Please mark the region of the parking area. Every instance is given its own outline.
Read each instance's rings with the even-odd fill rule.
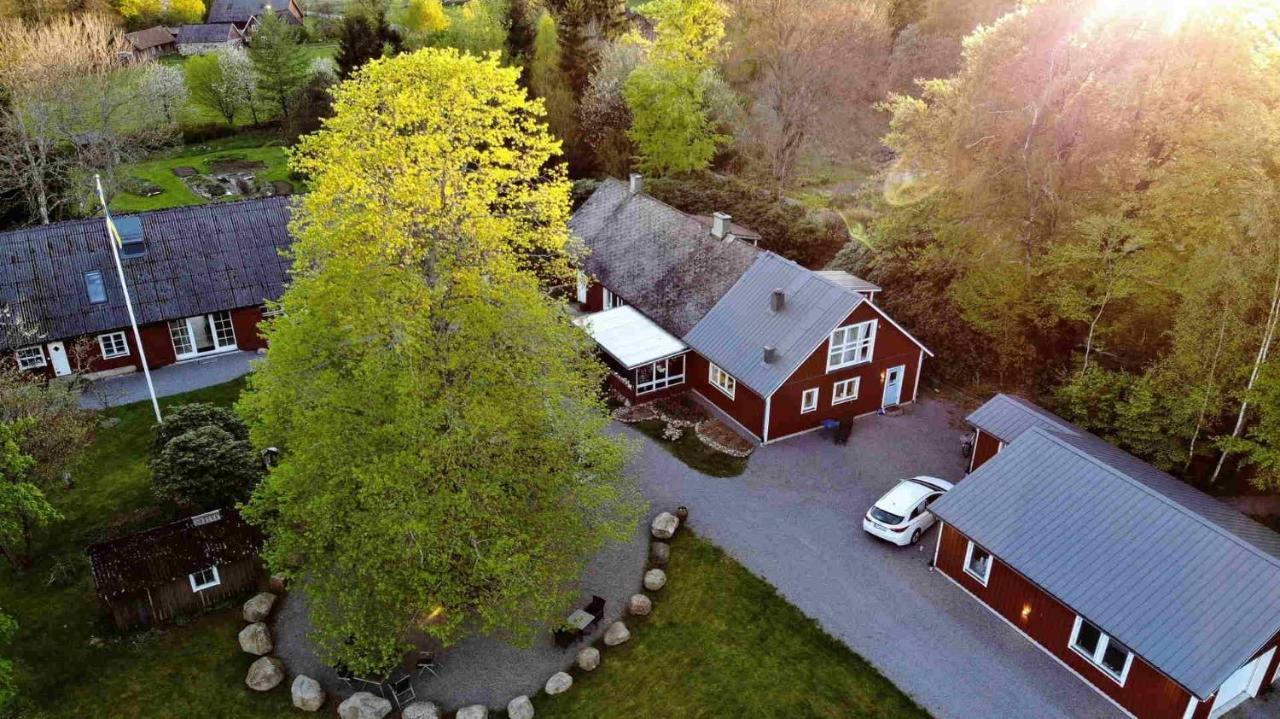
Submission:
[[[820,434],[809,434],[756,450],[744,475],[723,480],[698,474],[639,433],[620,427],[643,443],[635,468],[644,494],[658,506],[686,505],[690,510],[690,527],[725,549],[744,565],[773,584],[791,602],[866,659],[934,715],[941,718],[999,717],[1048,719],[1123,716],[1117,709],[929,566],[937,530],[931,529],[916,547],[896,547],[867,536],[861,529],[861,518],[870,505],[902,477],[927,474],[956,482],[964,473],[958,410],[943,401],[924,401],[900,416],[873,416],[858,420],[848,445],[836,446]]]

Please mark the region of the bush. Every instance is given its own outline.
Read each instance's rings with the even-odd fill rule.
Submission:
[[[151,466],[155,491],[161,498],[185,505],[194,505],[202,509],[219,507],[245,500],[262,474],[262,470],[249,443],[242,439],[238,439],[221,427],[210,424],[190,430],[171,439],[152,459]]]
[[[670,178],[656,178],[646,181],[647,191],[653,196],[687,213],[705,215],[719,211],[732,215],[735,222],[756,231],[762,236],[760,246],[810,268],[824,267],[849,239],[846,228],[827,225],[812,218],[804,208],[737,178],[717,176],[711,173],[693,173]]]
[[[186,145],[200,144],[232,136],[239,134],[243,130],[221,123],[206,123],[195,125],[185,125],[181,126],[182,143]]]
[[[210,425],[218,427],[229,434],[234,440],[248,441],[248,428],[235,412],[228,408],[208,403],[191,403],[177,407],[169,412],[164,422],[156,427],[152,450],[153,460],[170,441],[193,430]]]

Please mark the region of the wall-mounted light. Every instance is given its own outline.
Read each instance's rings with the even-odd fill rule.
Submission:
[[[1032,612],[1032,608],[1030,604],[1024,604],[1019,615],[1024,622],[1028,620]]]

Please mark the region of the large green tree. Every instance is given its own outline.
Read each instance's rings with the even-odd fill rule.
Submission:
[[[290,115],[291,104],[298,90],[305,84],[311,73],[310,61],[305,50],[300,43],[297,28],[289,24],[276,13],[268,12],[263,15],[248,51],[257,77],[257,87],[264,99],[279,109],[281,116],[287,119]]]
[[[1191,468],[1196,453],[1210,452],[1222,434],[1243,435],[1249,415],[1245,397],[1274,337],[1280,263],[1280,171],[1280,82],[1276,19],[1229,8],[1198,8],[1176,17],[1141,6],[1064,0],[1026,4],[968,37],[960,73],[923,84],[921,97],[896,97],[887,105],[894,115],[887,141],[901,156],[885,191],[892,208],[873,230],[872,276],[887,287],[884,302],[946,356],[953,377],[1025,388],[1067,382],[1088,385],[1093,369],[1124,373],[1131,414],[1121,418],[1133,448],[1163,465]],[[1178,451],[1141,439],[1159,434],[1178,438]],[[921,292],[938,299],[920,303]]]
[[[16,569],[27,569],[31,564],[31,548],[34,531],[62,517],[48,501],[38,486],[31,481],[35,460],[21,449],[19,441],[32,421],[25,420],[17,423],[0,423],[0,554]]]
[[[264,554],[273,570],[295,578],[307,592],[316,638],[328,656],[360,672],[383,670],[399,660],[405,632],[416,625],[450,643],[466,628],[527,639],[565,611],[585,561],[607,541],[624,539],[635,526],[639,501],[624,476],[625,446],[603,431],[609,420],[598,393],[604,375],[585,338],[536,278],[562,283],[567,276],[569,186],[540,107],[517,84],[518,70],[453,50],[428,50],[372,62],[335,91],[335,115],[319,133],[302,138],[293,165],[311,178],[311,191],[294,211],[294,274],[279,316],[265,329],[272,346],[241,403],[256,444],[280,446],[282,455],[246,508],[246,515],[269,532]]]

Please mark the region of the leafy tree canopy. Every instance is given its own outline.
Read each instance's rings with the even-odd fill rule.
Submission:
[[[560,149],[542,123],[543,109],[517,85],[518,70],[453,50],[428,50],[371,62],[335,92],[335,115],[319,133],[302,138],[293,164],[312,178],[312,189],[294,215],[295,276],[282,301],[285,312],[267,328],[272,349],[241,402],[256,443],[281,446],[283,455],[246,507],[246,516],[269,531],[265,557],[273,569],[305,582],[318,641],[328,655],[359,672],[382,670],[399,660],[405,631],[416,626],[451,643],[466,626],[527,639],[565,611],[587,558],[607,540],[627,537],[638,518],[634,491],[624,479],[625,447],[602,431],[609,421],[597,394],[603,373],[584,335],[567,322],[562,305],[548,299],[532,275],[567,280],[568,186],[562,167],[550,162]]]
[[[62,517],[47,500],[39,487],[29,481],[36,460],[24,453],[19,444],[20,437],[33,422],[29,419],[14,423],[0,423],[0,554],[16,569],[26,569],[31,563],[32,531],[58,520]]]

